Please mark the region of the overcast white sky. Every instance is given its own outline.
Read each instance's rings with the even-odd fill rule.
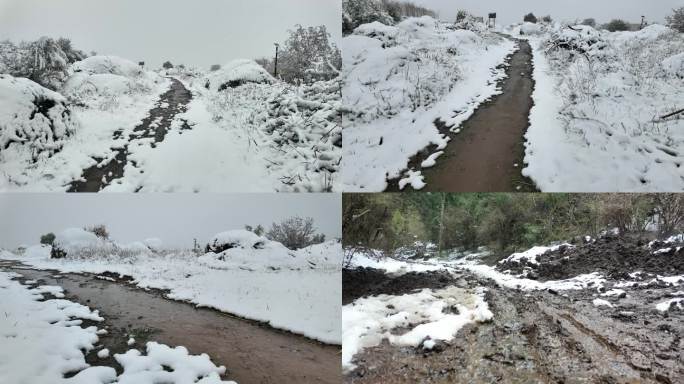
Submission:
[[[504,25],[521,22],[524,15],[532,11],[536,16],[550,15],[557,20],[568,20],[583,19],[593,17],[600,23],[607,22],[615,18],[620,18],[633,22],[640,22],[642,14],[651,22],[664,22],[665,16],[670,14],[673,8],[684,6],[684,2],[680,0],[413,0],[418,4],[424,5],[438,12],[443,20],[454,20],[458,9],[465,9],[477,15],[486,17],[488,12],[497,12],[497,21]]]
[[[114,240],[124,243],[155,237],[161,238],[166,245],[191,248],[194,238],[203,243],[217,233],[232,229],[241,229],[246,224],[261,224],[268,228],[272,222],[292,216],[313,217],[318,230],[330,238],[341,237],[341,196],[336,194],[116,194],[0,194],[0,247],[14,248],[22,244],[37,244],[41,234],[59,231],[69,227],[82,227],[94,224],[106,224]]]
[[[341,36],[341,0],[0,0],[0,40],[33,40],[41,36],[66,37],[72,39],[75,47],[83,50],[120,56],[136,62],[143,61],[156,66],[167,60],[206,68],[212,64],[223,64],[235,58],[254,58],[273,55],[273,43],[283,41],[287,38],[287,31],[297,24],[308,26],[325,24],[335,40]]]

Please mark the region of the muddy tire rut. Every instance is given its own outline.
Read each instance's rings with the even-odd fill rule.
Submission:
[[[115,180],[124,177],[124,168],[129,161],[127,158],[129,153],[128,148],[130,143],[137,140],[144,140],[151,141],[150,145],[154,148],[159,143],[163,141],[177,114],[185,113],[188,104],[192,98],[192,94],[178,79],[170,78],[171,86],[169,90],[162,94],[156,105],[127,138],[127,144],[119,148],[111,148],[114,152],[113,158],[106,162],[104,158],[93,158],[97,163],[83,171],[81,179],[73,181],[68,187],[68,192],[98,192],[109,185]],[[186,120],[181,122],[181,130],[191,129]],[[113,139],[121,139],[122,131],[116,131]],[[135,162],[129,162],[135,167]]]
[[[340,383],[340,347],[327,345],[296,335],[210,309],[197,307],[190,304],[166,299],[164,291],[139,289],[123,282],[112,282],[108,275],[72,274],[30,269],[14,264],[0,263],[0,268],[22,274],[22,280],[37,280],[39,285],[55,285],[64,287],[66,298],[98,310],[105,319],[103,323],[88,324],[107,329],[108,334],[101,336],[99,344],[110,350],[110,356],[134,348],[144,351],[146,341],[155,341],[172,346],[185,346],[191,354],[207,353],[215,364],[225,366],[227,371],[223,378],[243,383]],[[121,368],[113,358],[101,359],[96,356],[96,350],[87,354],[86,359],[90,364],[112,366],[121,374]],[[126,343],[132,335],[136,343],[130,346]],[[70,372],[66,376],[73,376],[78,372]]]
[[[453,274],[452,284],[464,288],[479,286],[487,286],[486,300],[495,316],[492,322],[467,325],[458,332],[455,338],[436,351],[427,352],[419,348],[394,346],[385,341],[356,355],[353,361],[357,368],[343,376],[346,383],[580,383],[673,383],[684,382],[684,344],[681,339],[684,329],[684,315],[680,313],[662,314],[652,309],[652,301],[648,295],[659,297],[659,293],[635,291],[633,296],[642,295],[635,299],[621,299],[623,308],[605,308],[592,305],[592,296],[590,291],[570,291],[563,295],[542,291],[525,292],[498,288],[490,281],[480,279],[465,272]],[[387,287],[398,284],[376,281],[377,292],[367,291],[362,296],[387,293]],[[647,303],[646,307],[633,307],[632,302]],[[423,279],[429,279],[429,272],[421,274]],[[442,278],[440,273],[434,276],[436,280]],[[384,277],[393,281],[399,277]],[[417,281],[415,275],[407,280]],[[353,284],[353,279],[348,277],[347,282]]]

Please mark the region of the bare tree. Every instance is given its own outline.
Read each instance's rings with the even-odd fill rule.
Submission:
[[[660,193],[656,194],[653,194],[654,212],[659,224],[659,231],[662,236],[668,236],[674,234],[684,223],[684,197],[679,194],[673,193]]]
[[[291,217],[279,223],[273,223],[266,235],[267,239],[280,242],[288,248],[293,250],[303,248],[316,243],[324,241],[325,237],[320,235],[316,235],[315,231],[313,218]]]

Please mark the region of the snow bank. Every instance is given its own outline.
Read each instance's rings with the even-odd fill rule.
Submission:
[[[226,90],[224,89],[238,87],[247,83],[261,83],[272,84],[275,80],[264,68],[252,60],[242,59],[232,61],[223,66],[219,70],[211,72],[205,76],[205,88],[209,89],[216,92]]]
[[[278,242],[272,241],[245,230],[234,230],[216,234],[210,241],[206,248],[208,253],[198,258],[200,263],[219,269],[270,270],[291,269],[291,270],[324,268],[329,269],[338,269],[341,264],[341,245],[334,240],[293,251]]]
[[[15,78],[9,75],[0,75],[0,154],[0,162],[4,161],[8,148],[13,151],[25,151],[31,153],[33,160],[37,160],[38,155],[43,153],[49,156],[62,148],[66,139],[73,134],[78,127],[77,122],[72,119],[71,110],[67,101],[62,95],[41,86],[25,78]]]
[[[397,276],[412,272],[424,272],[444,270],[447,268],[444,265],[436,264],[432,262],[421,263],[417,262],[410,262],[398,260],[392,258],[382,257],[372,258],[368,255],[363,253],[355,253],[352,258],[349,267],[352,268],[371,268],[383,270],[386,273]]]
[[[532,264],[538,264],[537,257],[547,252],[552,251],[558,250],[562,247],[574,247],[570,244],[566,243],[548,247],[546,246],[535,246],[526,251],[518,253],[514,253],[499,262],[500,264],[508,262],[519,262],[525,261]]]
[[[181,346],[175,348],[149,341],[146,345],[146,356],[137,350],[130,350],[123,354],[116,354],[114,357],[124,370],[123,374],[118,377],[117,384],[162,383],[232,383],[236,382],[221,381],[220,376],[226,372],[225,366],[217,367],[206,354],[191,356],[187,349]]]
[[[342,310],[342,328],[343,332],[342,357],[343,369],[350,370],[354,368],[352,361],[355,355],[361,352],[366,348],[378,345],[385,339],[393,345],[418,347],[422,345],[425,349],[432,349],[437,341],[450,341],[462,327],[470,323],[485,322],[492,319],[493,315],[483,297],[485,292],[479,288],[473,291],[465,290],[453,286],[439,290],[424,289],[418,293],[399,296],[385,295],[357,299],[352,303],[344,306]]]
[[[75,323],[78,319],[99,322],[103,320],[96,311],[91,311],[88,307],[66,300],[58,300],[37,301],[43,297],[34,290],[12,280],[16,275],[0,271],[0,292],[3,314],[0,318],[0,382],[13,383],[50,384],[62,381],[64,373],[81,370],[70,382],[87,384],[112,382],[116,377],[114,368],[98,367],[89,367],[82,351],[89,351],[94,349],[98,339],[95,326],[84,328]]]
[[[343,56],[343,78],[342,101],[346,111],[344,121],[342,181],[346,191],[383,191],[387,186],[386,177],[406,179],[401,183],[420,190],[424,185],[419,169],[407,169],[409,158],[430,145],[435,145],[441,151],[450,139],[438,131],[433,123],[438,117],[454,130],[473,113],[477,106],[498,92],[496,82],[506,74],[502,68],[496,69],[514,49],[514,43],[487,32],[480,34],[467,30],[459,30],[426,16],[419,18],[409,18],[392,27],[374,23],[359,26],[352,35],[343,38],[341,44]]]
[[[138,65],[132,61],[115,56],[109,56],[100,55],[89,57],[81,61],[72,64],[72,71],[76,73],[83,73],[91,75],[106,74],[117,75],[127,77],[138,77],[143,75],[144,73],[143,69]]]

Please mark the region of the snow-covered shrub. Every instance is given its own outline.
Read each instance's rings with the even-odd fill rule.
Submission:
[[[218,269],[236,269],[251,270],[258,269],[273,270],[288,269],[292,270],[309,269],[327,269],[338,270],[342,257],[341,244],[335,240],[317,244],[294,251],[290,250],[282,244],[276,241],[272,241],[245,230],[231,230],[215,235],[207,245],[207,253],[197,259],[201,264]]]
[[[47,88],[54,90],[58,89],[67,77],[69,65],[85,58],[87,56],[82,52],[74,49],[68,39],[62,38],[55,40],[46,36],[32,42],[22,42],[18,46],[8,41],[0,42],[0,73],[6,73],[16,77],[25,77]]]
[[[73,72],[78,73],[83,73],[91,75],[102,74],[106,74],[117,75],[131,78],[143,76],[144,72],[142,68],[137,64],[129,60],[114,56],[97,55],[89,57],[72,65]]]
[[[92,232],[81,228],[68,228],[56,234],[56,236],[52,246],[51,257],[56,258],[73,257],[81,255],[86,252],[97,249],[107,248],[111,248],[112,245],[105,240],[100,238]]]
[[[61,95],[25,78],[15,78],[9,75],[0,75],[0,151],[6,150],[11,146],[18,146],[30,151],[34,162],[42,154],[49,156],[60,150],[68,137],[78,128],[78,124],[72,119],[70,107],[66,99]]]
[[[630,29],[629,25],[626,21],[619,19],[615,19],[613,20],[612,20],[604,26],[604,28],[611,32],[624,31],[629,31]]]
[[[408,18],[391,29],[384,29],[375,24],[370,26],[362,25],[352,35],[343,39],[344,64],[343,69],[344,89],[342,98],[345,108],[351,110],[345,114],[345,121],[352,122],[356,121],[367,122],[378,118],[394,116],[406,110],[414,111],[419,108],[432,105],[453,89],[461,74],[456,58],[462,50],[478,47],[484,44],[483,39],[477,34],[467,30],[449,30],[447,26],[430,17]]]
[[[343,8],[342,22],[343,34],[350,34],[354,29],[363,24],[371,23],[376,21],[386,25],[392,25],[399,22],[405,18],[425,16],[437,17],[436,13],[430,9],[418,5],[406,0],[397,1],[389,0],[344,0],[342,4]]]
[[[457,20],[454,25],[455,28],[460,29],[467,30],[479,33],[484,33],[488,29],[486,24],[478,19],[474,16],[466,12],[465,13],[460,15],[460,16]]]
[[[371,23],[361,25],[353,31],[354,35],[364,36],[378,40],[383,43],[383,48],[387,48],[397,44],[396,39],[400,32],[398,28],[393,26],[389,26],[376,21]]]
[[[524,22],[520,27],[520,35],[530,36],[534,36],[543,34],[545,31],[545,26],[541,24],[536,24],[536,22]]]
[[[266,84],[270,84],[275,81],[271,75],[261,66],[252,60],[244,59],[240,59],[229,62],[221,68],[206,75],[204,82],[204,88],[217,92],[225,90],[229,88],[236,88],[243,85],[251,83]]]
[[[589,26],[581,26],[568,27],[552,31],[545,44],[546,52],[560,49],[576,51],[583,54],[587,53],[594,56],[598,55],[600,51],[607,47],[607,42],[601,36],[600,32]]]
[[[679,78],[684,78],[684,53],[680,53],[669,57],[663,60],[662,63],[663,69],[668,73]]]
[[[257,235],[251,231],[243,230],[232,230],[228,231],[222,232],[213,237],[205,247],[206,252],[215,253],[220,253],[228,249],[238,248],[241,249],[263,249],[268,241],[266,238]]]
[[[286,158],[283,163],[288,165],[285,176],[280,180],[295,189],[301,189],[305,191],[331,191],[333,179],[340,169],[342,139],[340,81],[321,81],[272,94],[267,100],[265,113],[261,111],[255,113],[253,120],[268,136],[275,148],[283,150]]]
[[[667,17],[667,25],[671,28],[680,32],[684,33],[684,6],[673,10],[673,14]]]
[[[382,5],[380,1],[374,0],[343,0],[343,33],[351,33],[354,29],[360,25],[370,23],[376,21],[386,25],[392,25],[395,21],[386,9]]]
[[[151,72],[146,72],[137,63],[115,56],[93,56],[75,63],[71,67],[71,74],[59,91],[70,100],[81,105],[86,105],[103,110],[110,110],[117,107],[121,98],[127,96],[149,93],[153,86],[162,81],[161,76]]]

